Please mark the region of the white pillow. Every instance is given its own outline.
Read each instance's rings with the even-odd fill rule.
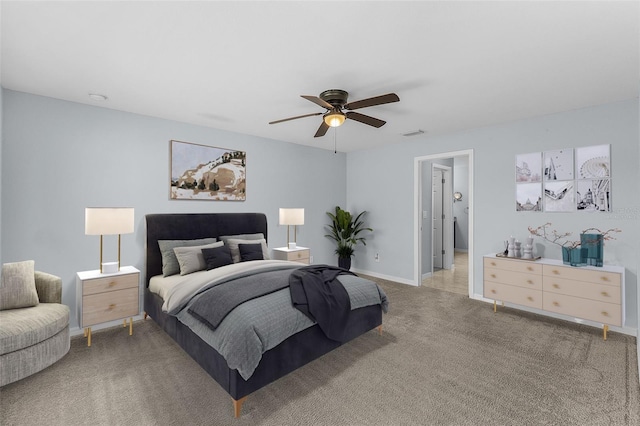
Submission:
[[[175,247],[173,250],[176,256],[180,269],[180,275],[186,275],[197,271],[206,270],[206,262],[202,253],[202,248],[212,248],[224,246],[224,242],[220,241],[213,243],[199,246]]]
[[[263,259],[268,260],[270,259],[265,239],[236,239],[230,238],[225,240],[230,250],[232,258],[234,263],[239,263],[241,259],[240,252],[238,246],[240,244],[262,244]]]

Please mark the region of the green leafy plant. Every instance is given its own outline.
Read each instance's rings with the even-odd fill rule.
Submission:
[[[365,210],[354,217],[350,212],[342,209],[336,205],[335,213],[327,212],[331,220],[331,224],[327,226],[330,233],[325,236],[335,241],[337,245],[335,252],[339,258],[349,258],[353,256],[354,252],[354,248],[359,242],[366,246],[366,239],[360,234],[365,231],[373,232],[373,228],[365,227],[362,217],[366,214]]]

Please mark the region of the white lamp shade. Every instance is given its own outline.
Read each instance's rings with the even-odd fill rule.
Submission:
[[[304,208],[279,208],[279,225],[304,225]]]
[[[108,208],[99,207],[95,208],[85,208],[85,235],[109,235],[134,233],[134,208]]]

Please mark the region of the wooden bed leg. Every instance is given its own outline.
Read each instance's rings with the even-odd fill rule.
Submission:
[[[148,316],[147,312],[145,310],[143,317],[144,320],[146,320]]]
[[[382,335],[382,324],[377,327],[376,328],[378,331],[379,335]]]
[[[246,395],[245,397],[243,397],[238,400],[236,400],[232,398],[234,410],[234,416],[235,418],[239,418],[241,414],[241,412],[242,406],[245,401],[247,397]]]

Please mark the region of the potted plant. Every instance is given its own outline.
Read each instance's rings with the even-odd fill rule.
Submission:
[[[338,265],[343,268],[348,270],[351,266],[351,258],[354,254],[354,247],[360,242],[366,246],[365,238],[359,234],[365,231],[373,232],[372,228],[365,227],[362,217],[366,214],[365,210],[354,217],[350,212],[342,209],[336,205],[335,213],[327,212],[327,214],[331,219],[331,224],[327,226],[330,233],[325,236],[335,241],[337,245],[335,252],[338,256]]]

